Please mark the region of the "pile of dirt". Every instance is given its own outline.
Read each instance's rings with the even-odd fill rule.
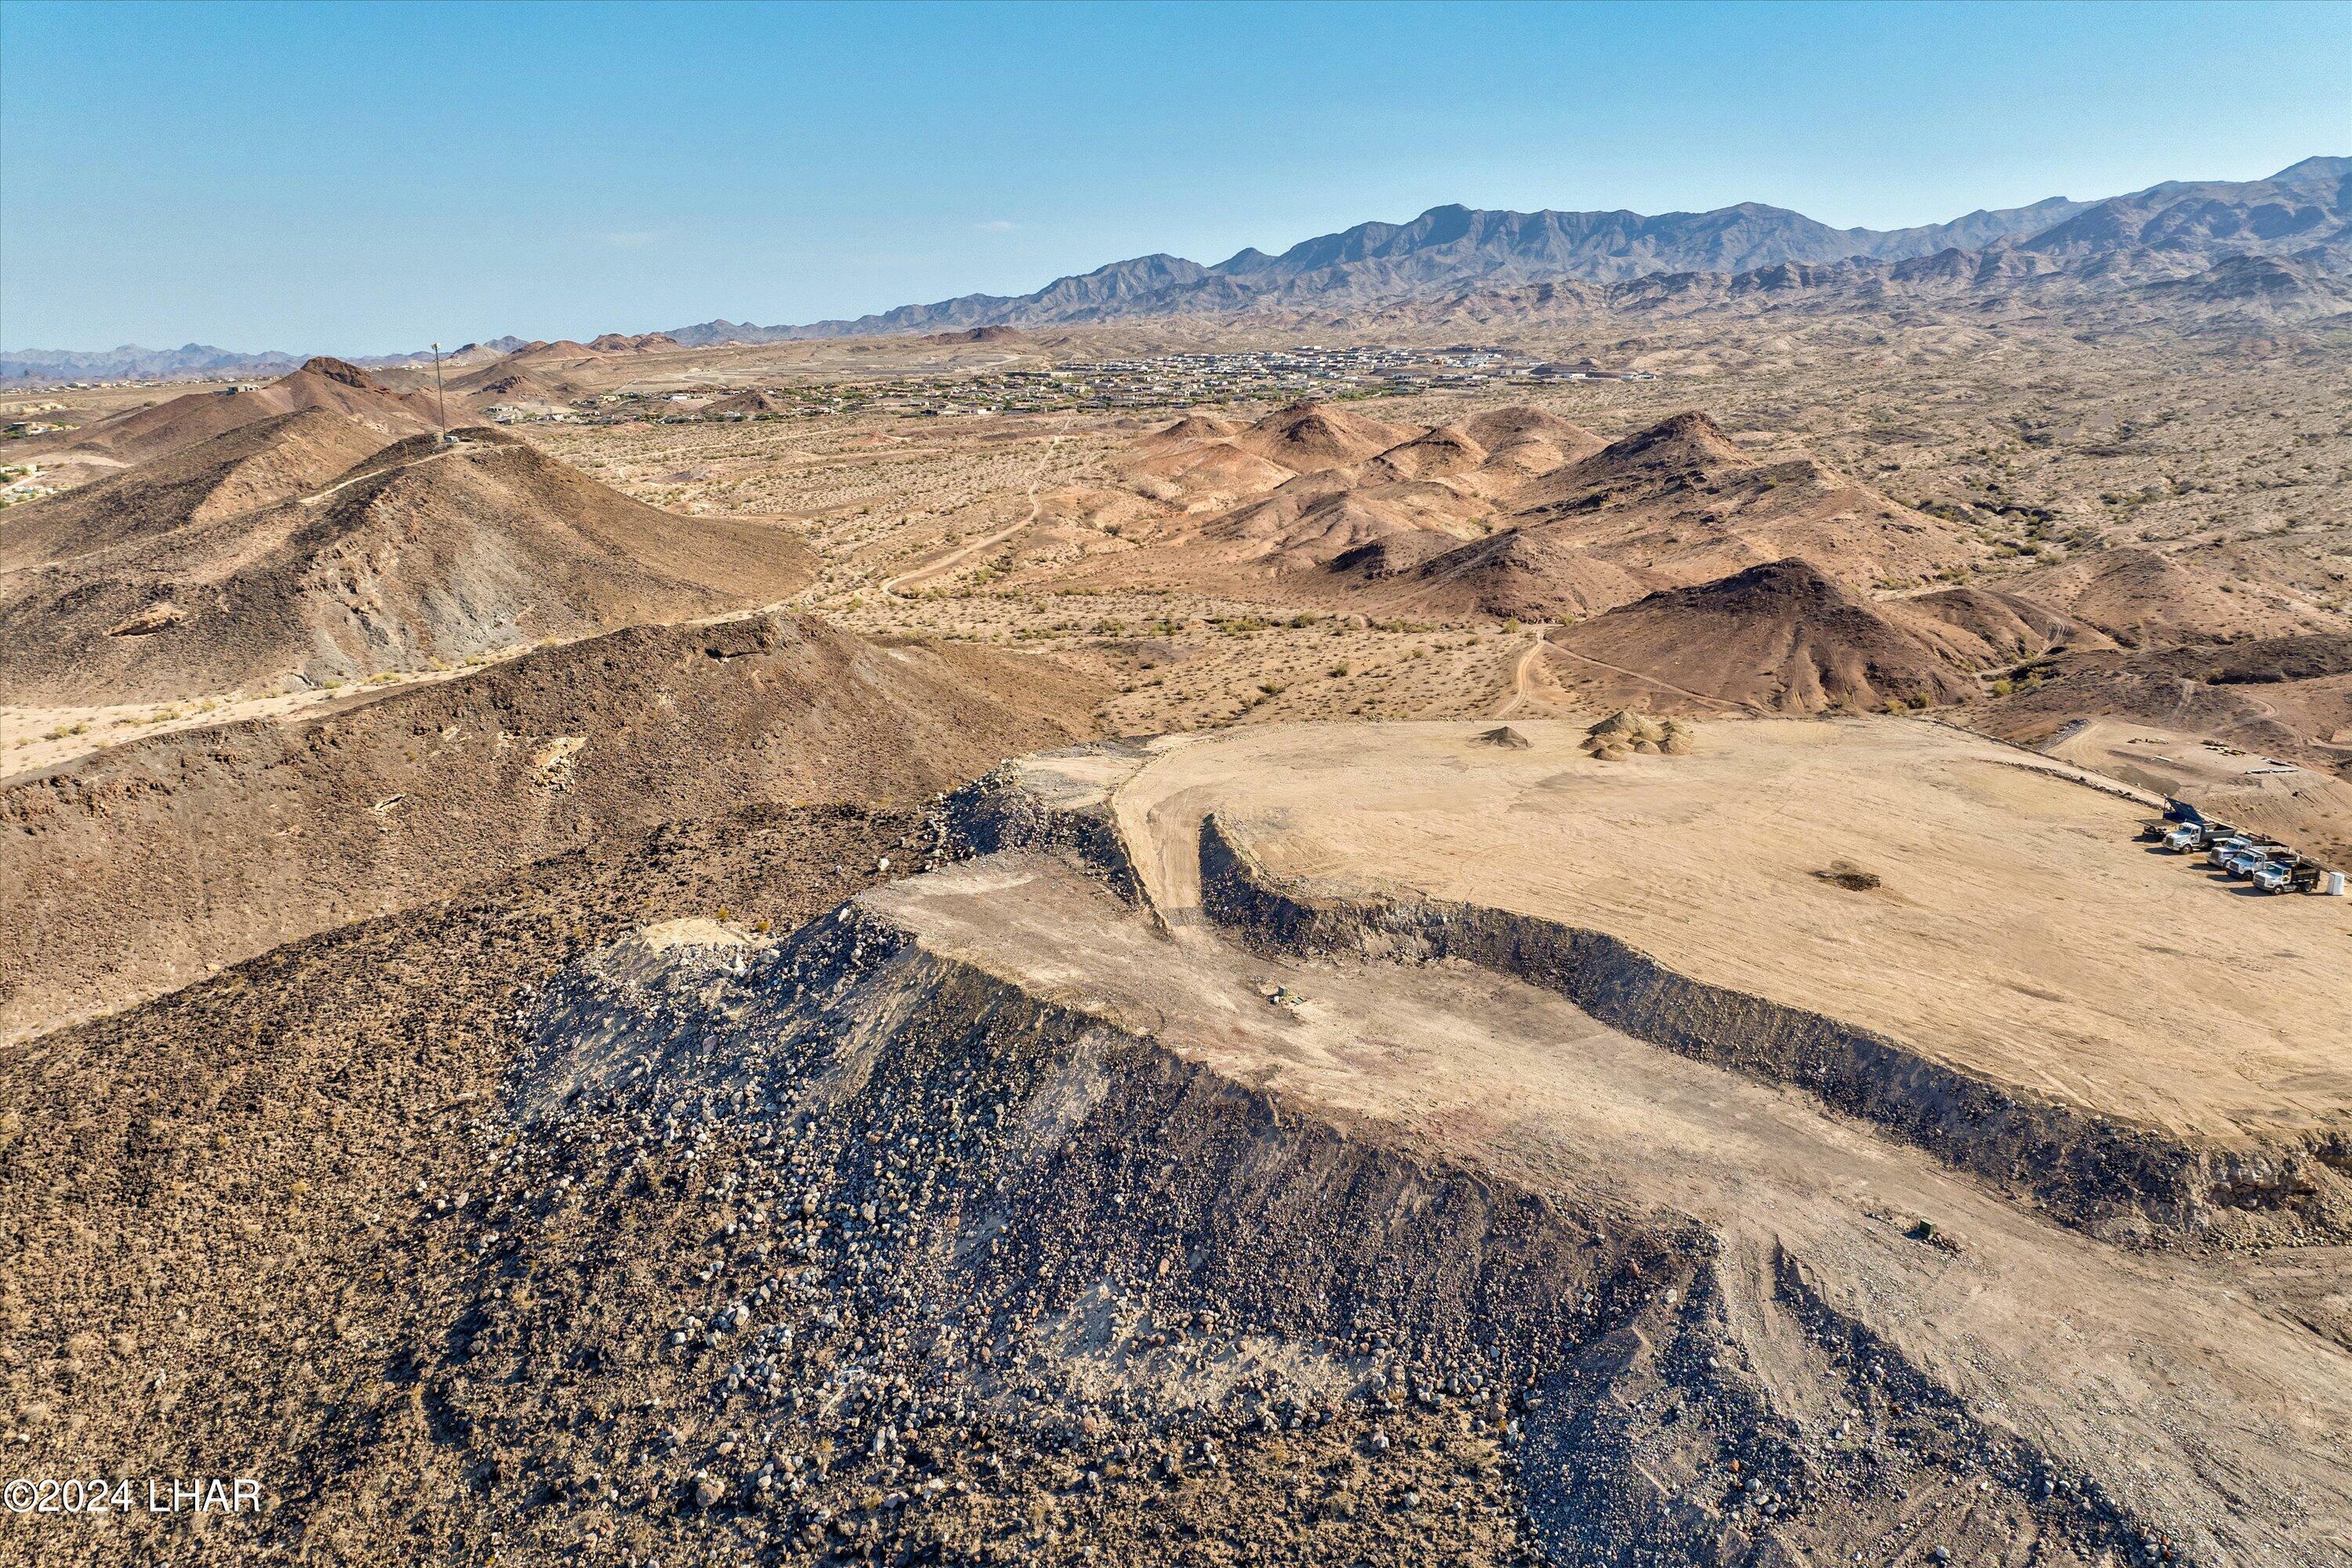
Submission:
[[[446,894],[466,883],[584,843],[760,801],[911,801],[985,770],[1003,756],[1085,733],[1097,690],[1053,664],[970,646],[877,645],[809,619],[760,616],[700,627],[635,628],[535,653],[474,674],[390,693],[301,724],[261,721],[163,735],[101,752],[0,789],[0,895],[13,913],[0,940],[0,1030],[11,1036],[167,988],[294,937]]]
[[[1663,591],[1553,635],[1554,644],[1598,665],[1638,672],[1684,694],[1756,710],[1793,712],[1956,702],[1976,694],[1977,684],[1949,663],[1938,649],[1850,593],[1807,561],[1790,559],[1769,563],[1700,586]]]
[[[8,557],[23,566],[0,590],[0,697],[20,702],[100,703],[173,699],[296,681],[318,684],[435,665],[529,643],[592,635],[618,626],[709,615],[780,600],[808,580],[810,555],[793,536],[764,523],[671,515],[619,494],[503,433],[483,428],[397,442],[301,495],[226,514],[226,500],[270,497],[320,472],[320,450],[340,456],[351,444],[320,443],[312,424],[282,424],[266,433],[262,451],[237,441],[196,461],[197,480],[133,469],[89,500],[72,494],[11,510]],[[55,551],[84,525],[106,542],[60,558]],[[268,483],[230,484],[252,464],[267,467]],[[164,604],[171,617],[146,636],[119,630],[151,625]]]
[[[1662,718],[1622,709],[1588,728],[1581,748],[1586,753],[1602,761],[1619,761],[1636,754],[1689,755],[1696,744],[1696,727],[1679,718]]]

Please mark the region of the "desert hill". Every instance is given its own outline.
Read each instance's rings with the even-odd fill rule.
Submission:
[[[755,389],[719,398],[698,410],[698,416],[705,418],[759,417],[783,415],[793,412],[793,405],[767,392]]]
[[[2074,719],[2088,716],[2134,721],[2352,774],[2352,637],[2321,634],[2186,644],[2139,649],[2080,645],[2054,649],[2022,668],[2030,679],[2011,695],[1985,705],[1982,725],[2008,738],[2042,739]]]
[[[591,386],[583,375],[592,376],[610,360],[646,351],[630,340],[610,333],[597,343],[619,345],[605,348],[568,339],[530,342],[506,355],[476,365],[446,380],[447,395],[465,400],[465,406],[480,407],[490,402],[539,401],[551,404],[567,401],[604,386]]]
[[[1596,665],[1633,670],[1680,693],[1730,706],[1780,712],[1815,712],[1829,708],[1865,709],[1913,700],[1939,705],[1974,695],[1977,684],[1951,665],[1945,651],[1860,599],[1809,563],[1791,559],[1769,563],[1702,585],[1662,591],[1551,635],[1551,644]]]
[[[1173,450],[1199,442],[1221,441],[1236,434],[1243,427],[1234,422],[1218,416],[1195,413],[1183,416],[1170,425],[1150,433],[1139,440],[1138,447],[1150,451]]]
[[[659,331],[639,334],[604,333],[592,340],[585,347],[601,353],[648,353],[679,348],[681,344],[674,338]]]
[[[265,416],[41,502],[0,513],[0,574],[58,563],[138,539],[254,510],[324,486],[384,447],[381,434],[341,415],[319,408]]]
[[[533,376],[528,370],[499,367],[491,374],[467,376],[458,394],[471,406],[487,406],[494,403],[529,403],[552,405],[567,401],[567,393]]]
[[[1549,530],[1514,528],[1465,543],[1428,548],[1438,542],[1395,542],[1380,551],[1334,562],[1334,566],[1374,584],[1392,584],[1406,603],[1418,609],[1454,615],[1481,615],[1532,621],[1567,620],[1595,614],[1638,598],[1660,585],[1660,580],[1642,569],[1606,559]]]
[[[1230,437],[1234,446],[1297,474],[1357,464],[1412,437],[1406,429],[1326,405],[1309,402],[1297,404],[1268,415]]]
[[[1973,557],[1978,550],[1950,525],[1902,506],[1806,457],[1761,459],[1740,449],[1703,413],[1685,413],[1631,434],[1595,454],[1541,477],[1517,498],[1514,526],[1549,530],[1617,562],[1693,582],[1727,570],[1792,555],[1805,555],[1852,584],[1895,576],[1923,576]]]
[[[674,516],[620,495],[502,433],[478,427],[448,443],[421,436],[380,450],[309,493],[231,516],[202,504],[185,514],[148,509],[131,521],[94,525],[118,537],[101,548],[20,568],[0,584],[0,689],[11,700],[120,701],[186,696],[297,679],[314,683],[429,665],[528,642],[579,637],[636,622],[682,619],[774,601],[806,580],[806,551],[789,536],[759,523]],[[89,508],[70,494],[13,510],[5,539],[57,540],[52,507],[81,524]]]
[[[391,438],[422,434],[435,427],[435,407],[430,394],[400,394],[348,362],[319,357],[266,385],[221,393],[194,393],[89,426],[77,433],[69,451],[95,454],[135,464],[189,447],[258,420],[306,410],[321,410],[353,420]]]
[[[1526,475],[1546,473],[1599,451],[1606,444],[1590,430],[1542,409],[1516,405],[1484,410],[1468,420],[1464,434],[1486,449],[1486,465],[1496,469],[1507,468]]]
[[[1533,478],[1511,499],[1507,530],[1430,555],[1385,590],[1430,609],[1549,620],[1591,614],[1662,587],[1695,585],[1755,565],[1796,555],[1811,561],[1855,589],[1889,577],[1925,575],[1974,557],[1979,548],[1942,521],[1912,511],[1806,458],[1764,460],[1747,454],[1703,413],[1676,415]]]
[[[1936,638],[1969,663],[1981,667],[2042,656],[2058,648],[2085,649],[2108,647],[2109,639],[2095,628],[2063,615],[2021,593],[1972,586],[1956,586],[1881,605],[1883,612],[1919,627],[1921,617],[1933,621]]]
[[[1555,620],[1595,614],[1659,589],[1703,584],[1761,563],[1801,555],[1863,592],[1883,579],[1924,577],[1980,557],[1984,548],[1950,522],[1907,509],[1806,457],[1753,457],[1701,412],[1678,413],[1606,443],[1577,425],[1530,406],[1487,408],[1461,425],[1403,427],[1309,402],[1278,410],[1243,428],[1194,415],[1141,437],[1112,468],[1127,489],[1159,510],[1120,522],[1121,550],[1039,564],[1039,580],[1105,584],[1119,580],[1278,595],[1285,599],[1413,613]],[[1993,640],[2037,653],[2048,646],[2012,607]]]
[[[2119,545],[2021,574],[2012,581],[2017,591],[2056,607],[2131,646],[2208,640],[2236,636],[2284,636],[2305,630],[2303,616],[2238,590],[2239,584],[2223,570],[2195,559],[2139,545]]]
[[[764,802],[915,803],[1017,752],[1084,735],[1095,689],[1050,663],[961,645],[877,645],[808,619],[762,616],[700,626],[638,626],[530,654],[480,671],[373,698],[299,724],[256,721],[131,742],[0,788],[0,889],[12,914],[0,952],[0,1012],[7,1033],[167,987],[289,939],[429,898],[606,837]]]

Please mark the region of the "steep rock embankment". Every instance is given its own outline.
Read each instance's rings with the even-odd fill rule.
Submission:
[[[2073,1222],[2109,1235],[2157,1240],[2186,1235],[2246,1234],[2296,1240],[2336,1240],[2352,1233],[2352,1142],[2328,1133],[2273,1148],[2215,1149],[2031,1096],[1932,1060],[1876,1031],[1685,977],[1611,934],[1503,910],[1408,898],[1339,900],[1284,886],[1211,816],[1201,826],[1201,884],[1205,910],[1251,943],[1272,951],[1465,961],[1555,990],[1591,1016],[1637,1038],[1768,1081],[1797,1087],[1835,1110],[1857,1117],[1955,1165],[2034,1199]]]

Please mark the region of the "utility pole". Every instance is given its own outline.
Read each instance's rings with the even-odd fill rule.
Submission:
[[[436,404],[442,438],[445,443],[449,438],[446,413],[446,403],[443,393],[441,358],[438,343],[435,342],[431,346],[434,354],[436,376]]]

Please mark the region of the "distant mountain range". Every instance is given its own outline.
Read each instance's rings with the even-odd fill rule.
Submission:
[[[1486,300],[1497,312],[1532,291],[1605,286],[1587,300],[1596,308],[1652,308],[1665,295],[1694,304],[1716,296],[1761,296],[1800,288],[1858,303],[1939,283],[1984,290],[2020,286],[2177,286],[2179,300],[2274,297],[2282,288],[2310,292],[2331,310],[2352,267],[2352,157],[2310,157],[2261,181],[2168,183],[2094,203],[2056,198],[1905,230],[1837,229],[1790,210],[1749,203],[1703,213],[1517,212],[1441,205],[1405,224],[1369,223],[1299,243],[1275,256],[1250,247],[1213,267],[1162,253],[1117,262],[1016,297],[975,294],[845,320],[768,327],[720,319],[667,331],[682,346],[1013,327],[1031,328],[1258,310],[1337,313],[1399,301]],[[300,363],[292,353],[246,354],[194,343],[174,350],[0,352],[0,381],[280,374]],[[529,345],[512,337],[456,350],[445,358],[476,362]],[[355,360],[367,366],[414,363],[423,353]]]
[[[1276,257],[1251,248],[1212,267],[1164,253],[1118,262],[1018,297],[972,295],[847,320],[773,328],[721,321],[667,330],[683,345],[931,331],[988,326],[1035,327],[1269,308],[1336,309],[1435,295],[1509,289],[1545,282],[1622,283],[1664,275],[1703,274],[1730,278],[1783,268],[1859,262],[1902,263],[1954,252],[2019,251],[2032,271],[2138,252],[2160,253],[2172,274],[2244,257],[2292,257],[2330,271],[2352,268],[2352,158],[2315,156],[2262,181],[2169,183],[2092,204],[2054,198],[2024,207],[1972,213],[1949,223],[1889,231],[1833,228],[1793,211],[1750,203],[1698,214],[1517,212],[1438,206],[1406,224],[1369,223],[1297,244]]]
[[[0,380],[58,381],[276,376],[298,368],[311,357],[274,351],[246,352],[192,342],[176,349],[151,349],[133,344],[100,351],[43,350],[39,349],[0,351]],[[500,357],[530,345],[528,340],[509,336],[444,352],[444,363],[467,364]],[[430,349],[407,353],[349,358],[348,363],[372,368],[430,362]]]

